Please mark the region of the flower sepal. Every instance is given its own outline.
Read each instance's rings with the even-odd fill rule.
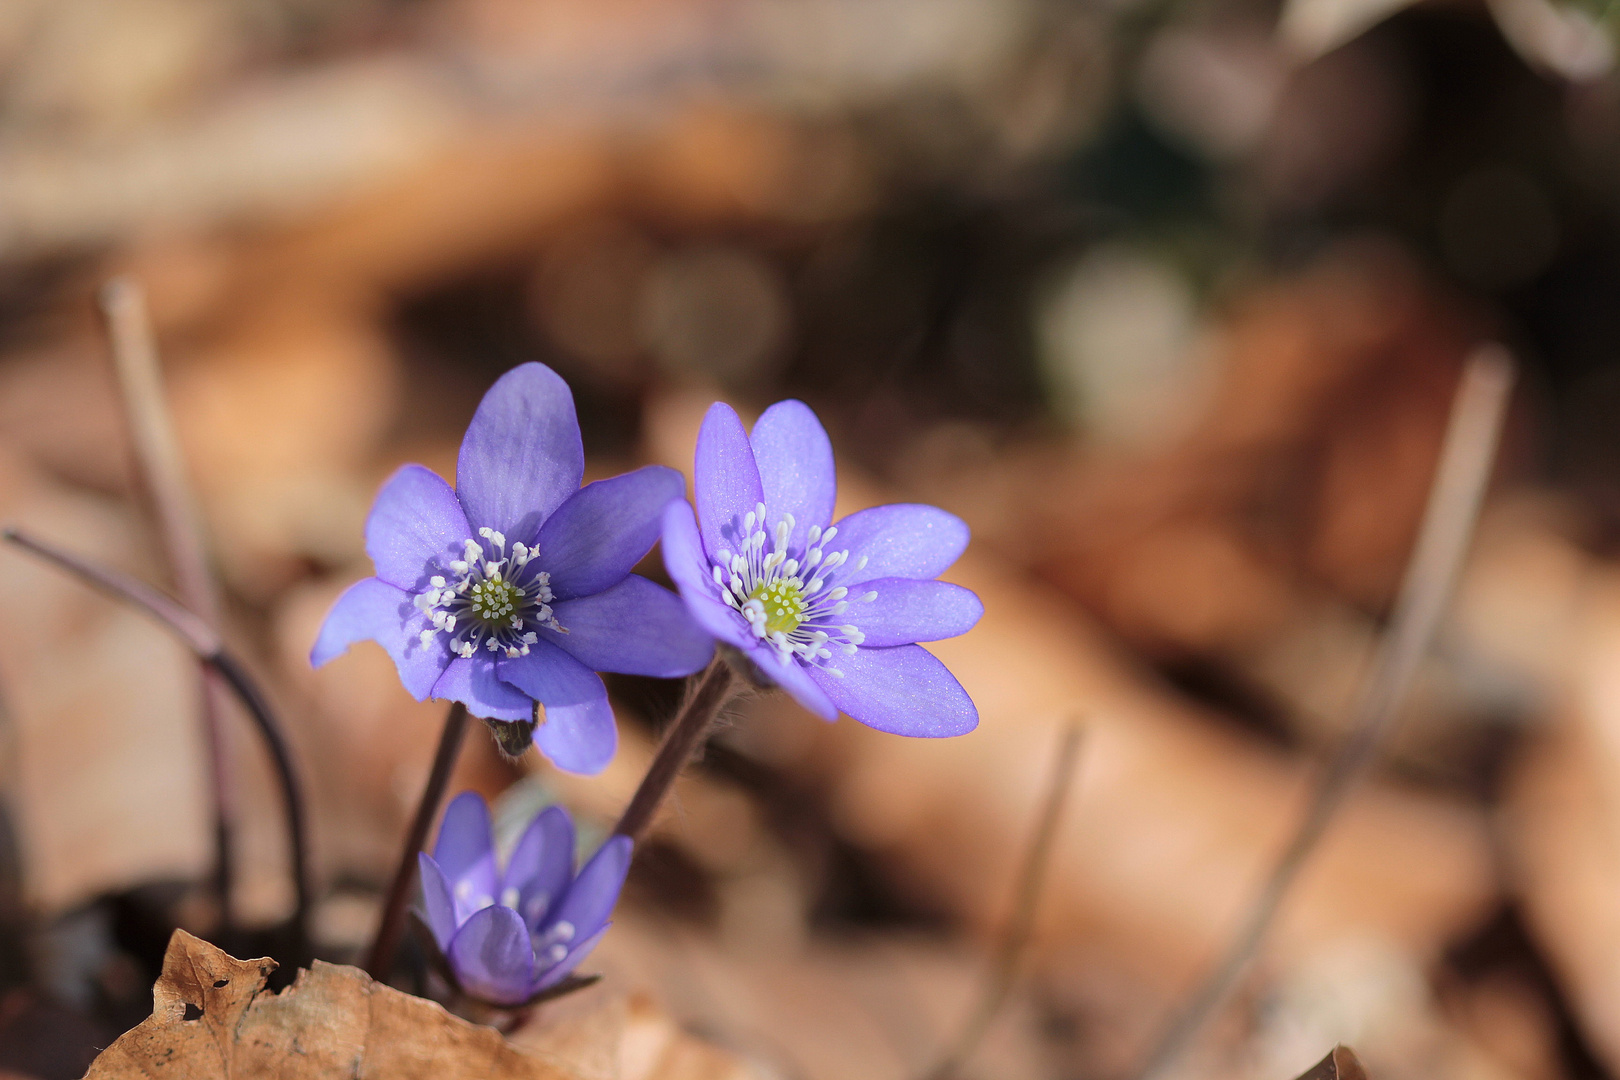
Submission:
[[[725,642],[717,642],[717,651],[732,670],[757,691],[768,691],[780,688],[780,683],[775,680],[745,651]]]
[[[506,759],[514,761],[521,757],[534,742],[534,736],[540,722],[540,708],[536,702],[533,719],[509,721],[485,718],[484,722],[488,727],[499,751]]]

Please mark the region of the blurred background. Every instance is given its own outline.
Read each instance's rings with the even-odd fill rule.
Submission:
[[[975,543],[949,575],[985,598],[981,626],[936,648],[980,704],[981,729],[957,741],[911,741],[812,719],[781,695],[748,701],[688,778],[637,863],[614,930],[587,966],[609,975],[516,1036],[560,1054],[585,1031],[653,1016],[707,1048],[690,1077],[919,1078],[961,1028],[1013,899],[1014,879],[1064,725],[1079,717],[1087,732],[1022,980],[964,1077],[1122,1080],[1225,944],[1337,740],[1413,540],[1462,361],[1484,339],[1508,343],[1522,369],[1498,469],[1458,596],[1388,754],[1333,827],[1241,990],[1176,1069],[1187,1080],[1288,1080],[1345,1039],[1379,1080],[1581,1080],[1620,1076],[1620,97],[1606,0],[124,0],[0,2],[0,520],[170,586],[94,299],[102,281],[129,273],[147,290],[174,414],[222,596],[223,624],[283,713],[311,792],[319,954],[351,961],[366,941],[443,714],[402,691],[382,650],[366,644],[316,674],[305,657],[328,604],[368,569],[360,528],[379,481],[407,459],[452,475],[459,434],[490,381],[516,362],[543,360],[574,386],[593,477],[656,460],[688,470],[701,411],[719,397],[748,415],[791,395],[819,411],[840,454],[842,511],[889,500],[936,502],[969,520]],[[209,800],[195,665],[151,623],[8,549],[0,557],[0,1071],[44,1080],[79,1076],[95,1051],[143,1016],[169,927],[216,927]],[[622,750],[601,778],[501,761],[475,731],[456,782],[498,798],[507,825],[557,799],[603,831],[633,788],[679,686],[614,677]],[[225,720],[237,862],[230,906],[248,927],[284,921],[292,903],[276,790],[245,719]],[[621,1055],[577,1065],[583,1076],[640,1078]]]

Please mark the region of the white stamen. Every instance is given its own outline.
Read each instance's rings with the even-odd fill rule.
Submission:
[[[562,634],[568,631],[558,623],[549,603],[554,597],[548,572],[534,572],[528,567],[538,552],[522,542],[511,543],[509,554],[507,538],[494,528],[484,527],[477,531],[494,552],[487,558],[485,546],[470,538],[462,543],[464,558],[445,563],[453,578],[434,573],[427,578],[429,587],[413,598],[414,605],[425,613],[434,630],[422,632],[419,636],[424,645],[430,645],[437,631],[450,637],[447,646],[453,655],[469,659],[481,650],[511,658],[529,655],[538,638],[534,631],[542,626]]]
[[[849,550],[826,551],[838,528],[811,526],[801,538],[795,539],[796,518],[785,513],[772,523],[765,503],[758,503],[742,517],[741,527],[732,546],[716,550],[709,569],[721,600],[746,621],[754,637],[775,649],[784,659],[794,657],[803,663],[831,670],[825,663],[839,653],[850,655],[865,638],[858,628],[843,621],[850,604],[848,588],[836,582],[842,568],[851,561]]]

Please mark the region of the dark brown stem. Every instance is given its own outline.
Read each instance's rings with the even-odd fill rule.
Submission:
[[[140,481],[149,497],[178,597],[185,607],[211,626],[219,625],[218,590],[209,565],[198,516],[187,481],[184,459],[164,394],[157,348],[142,290],[134,280],[122,276],[109,281],[101,291],[100,300]],[[222,724],[230,689],[205,662],[201,671],[200,719],[209,768],[210,792],[213,805],[216,858],[215,883],[221,906],[222,924],[228,929],[233,923],[230,890],[233,877],[232,786]]]
[[[379,926],[365,963],[365,970],[378,982],[386,982],[406,924],[407,905],[411,896],[418,869],[418,854],[424,847],[428,833],[442,803],[470,719],[465,705],[455,701],[449,708],[429,776],[404,843],[399,863],[389,889]]]
[[[0,538],[49,562],[121,600],[144,610],[183,642],[232,689],[249,714],[266,746],[282,788],[296,898],[294,928],[297,935],[295,947],[301,954],[305,951],[313,894],[308,865],[308,849],[303,793],[287,742],[266,698],[210,625],[161,591],[118,571],[89,562],[12,528],[0,529]]]
[[[928,1080],[952,1080],[979,1044],[1015,984],[1019,965],[1033,932],[1036,907],[1046,875],[1066,800],[1073,778],[1083,730],[1077,722],[1064,727],[1037,823],[1022,863],[1013,910],[982,988],[982,995],[953,1046],[927,1075]]]
[[[706,737],[721,709],[731,697],[737,681],[732,669],[718,652],[709,666],[690,686],[682,706],[666,731],[655,757],[614,830],[618,834],[639,841],[674,782]]]
[[[1426,509],[1389,626],[1358,690],[1349,736],[1318,781],[1305,814],[1248,911],[1227,952],[1160,1037],[1136,1080],[1151,1080],[1165,1071],[1177,1058],[1234,987],[1258,951],[1289,889],[1322,839],[1356,781],[1375,758],[1430,647],[1458,577],[1490,475],[1514,377],[1512,360],[1500,345],[1486,345],[1476,351],[1465,368],[1455,399]]]

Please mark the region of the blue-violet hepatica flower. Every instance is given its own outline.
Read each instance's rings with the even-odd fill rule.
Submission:
[[[628,837],[612,836],[575,876],[575,827],[566,811],[555,805],[537,815],[520,838],[504,869],[498,866],[489,811],[479,794],[465,791],[448,806],[433,854],[420,853],[419,864],[425,920],[462,990],[495,1005],[519,1005],[557,984],[572,972],[603,936],[629,867],[632,845]]]
[[[694,482],[696,513],[685,501],[670,503],[664,513],[663,540],[666,565],[694,617],[716,638],[740,650],[765,674],[811,711],[830,721],[841,711],[876,729],[909,736],[955,736],[977,725],[977,711],[965,691],[940,661],[916,643],[961,635],[976,623],[984,611],[977,596],[965,588],[933,579],[957,560],[968,542],[968,528],[959,518],[935,507],[905,503],[868,508],[832,524],[836,486],[831,447],[825,431],[808,406],[789,399],[768,408],[748,434],[733,409],[719,402],[709,409],[697,442]]]
[[[375,640],[386,649],[411,695],[461,701],[476,716],[499,721],[528,720],[536,700],[546,708],[534,741],[556,765],[588,774],[604,769],[616,747],[616,728],[599,670],[672,678],[703,668],[713,645],[672,593],[629,571],[657,542],[664,507],[684,494],[684,480],[675,470],[653,466],[581,487],[585,459],[571,392],[561,378],[540,363],[526,363],[503,375],[483,398],[461,444],[455,489],[423,465],[405,465],[384,484],[367,519],[364,539],[376,573],[343,593],[326,619],[311,653],[312,664],[323,665],[360,640]]]

